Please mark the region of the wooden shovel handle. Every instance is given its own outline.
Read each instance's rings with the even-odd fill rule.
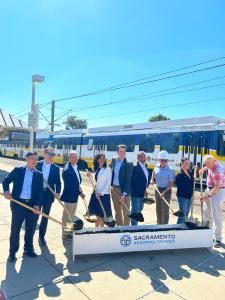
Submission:
[[[164,197],[161,197],[161,198],[171,211],[173,214],[174,212],[172,208],[169,203],[168,203]],[[161,194],[156,185],[155,183],[154,185],[153,185],[155,189],[159,195]]]
[[[52,221],[61,225],[62,227],[62,223],[56,219],[40,211],[38,211],[24,203],[21,202],[17,200],[12,198],[11,200],[10,198],[10,201],[16,203],[21,206],[33,212],[33,213],[37,213],[42,216]],[[4,193],[0,193],[1,196],[4,196]]]

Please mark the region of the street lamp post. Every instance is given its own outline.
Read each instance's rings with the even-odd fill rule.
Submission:
[[[38,83],[44,82],[45,78],[44,76],[40,75],[33,75],[32,78],[32,100],[31,109],[30,120],[31,124],[30,129],[30,151],[33,151],[34,137],[34,133],[36,129],[36,117],[35,100],[35,84]]]

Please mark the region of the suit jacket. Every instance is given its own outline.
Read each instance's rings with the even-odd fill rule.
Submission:
[[[61,190],[61,189],[60,170],[58,166],[52,163],[51,163],[49,175],[48,179],[48,183],[51,188],[57,193],[60,194]],[[48,200],[53,202],[54,201],[54,197],[50,191],[51,190],[47,189],[47,196]],[[36,168],[41,172],[42,172],[43,162],[44,162],[43,160],[38,162]],[[44,202],[47,199],[43,199]]]
[[[15,167],[3,181],[3,184],[2,182],[4,192],[10,191],[9,184],[13,182],[12,197],[17,200],[20,200],[20,196],[22,191],[23,185],[26,169],[26,167]],[[34,169],[31,192],[31,205],[40,205],[42,201],[43,193],[43,176],[41,172],[40,172],[36,169]],[[14,205],[14,203],[11,204]]]
[[[147,169],[148,173],[148,180],[147,180],[144,172],[142,167],[138,161],[134,166],[131,181],[132,191],[132,195],[133,197],[142,198],[144,197],[144,194],[146,190],[146,187],[149,185],[150,181],[150,175],[148,169]],[[146,169],[147,167],[147,165],[146,164]]]
[[[71,164],[69,163],[67,163],[64,168],[63,171],[62,175],[64,183],[64,189],[61,198],[62,201],[70,203],[76,203],[81,192],[79,181],[75,172]],[[78,171],[80,179],[80,184],[82,180],[81,177],[79,170]]]
[[[126,193],[127,196],[131,195],[131,178],[133,170],[133,164],[127,161],[126,157],[122,162],[119,174],[119,181],[120,189],[122,193]],[[116,158],[113,158],[110,166],[112,169],[112,180],[111,184],[113,185],[114,173],[116,161]]]

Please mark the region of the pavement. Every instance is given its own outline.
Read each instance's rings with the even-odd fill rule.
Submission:
[[[60,226],[50,221],[46,237],[48,246],[41,249],[37,241],[38,235],[36,231],[34,241],[35,251],[40,255],[36,258],[22,257],[24,228],[21,232],[20,244],[16,263],[7,263],[11,217],[9,202],[1,197],[0,218],[0,300],[5,299],[25,300],[38,299],[74,299],[78,300],[89,299],[93,300],[150,299],[225,299],[225,246],[211,252],[206,249],[189,249],[183,250],[161,251],[92,255],[77,256],[74,264],[72,260],[72,246],[69,240],[62,240]],[[0,180],[16,165],[23,165],[23,162],[0,158]],[[156,224],[155,205],[145,205],[143,213],[147,224]],[[61,206],[56,201],[52,208],[51,215],[61,221],[62,210]],[[84,174],[83,189],[88,199],[91,192],[91,187]],[[82,216],[85,212],[84,204],[80,198],[78,206],[78,216]],[[199,211],[199,205],[195,205],[195,217],[200,218]],[[176,210],[177,204],[173,195],[172,205]],[[176,223],[176,217],[170,216],[170,223]],[[225,226],[222,233],[225,241]],[[94,224],[85,223],[88,228]]]

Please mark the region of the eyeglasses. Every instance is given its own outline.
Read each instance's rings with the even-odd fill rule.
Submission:
[[[55,155],[55,153],[51,152],[46,153],[48,154],[48,156],[54,157]]]

